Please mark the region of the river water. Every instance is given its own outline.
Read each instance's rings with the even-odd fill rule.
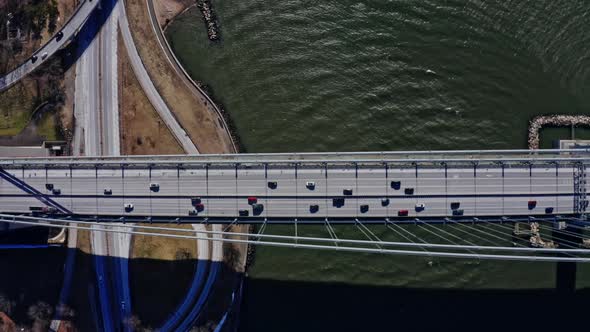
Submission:
[[[194,8],[180,17],[167,29],[167,36],[179,58],[192,77],[210,86],[235,123],[239,137],[247,152],[410,150],[435,149],[477,149],[526,148],[527,123],[534,115],[560,113],[587,113],[590,106],[590,2],[579,0],[483,1],[447,0],[399,1],[350,1],[346,0],[294,1],[243,0],[239,1],[212,1],[220,22],[222,42],[209,43],[199,11]],[[554,264],[432,260],[425,258],[413,258],[260,248],[249,276],[253,279],[267,279],[303,282],[341,282],[349,284],[439,288],[552,288],[555,283]],[[544,133],[543,147],[551,147],[551,139],[570,135],[566,129]],[[578,273],[578,286],[590,286],[590,273]],[[579,137],[589,137],[588,131],[577,130]],[[353,234],[353,230],[342,230],[343,236]],[[389,237],[384,230],[379,235]]]

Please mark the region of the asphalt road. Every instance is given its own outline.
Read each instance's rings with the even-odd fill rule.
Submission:
[[[29,59],[11,72],[0,78],[0,92],[5,90],[16,83],[21,79],[32,72],[44,62],[52,56],[68,42],[70,38],[72,38],[84,24],[92,11],[96,8],[99,1],[82,0],[77,9],[69,20],[60,31],[63,32],[63,36],[59,41],[54,37],[33,54],[38,55],[38,58],[34,63]],[[42,56],[46,53],[48,54],[44,57]]]
[[[295,178],[295,169],[267,169],[266,176],[264,169],[238,169],[236,178],[236,169],[210,169],[207,174],[204,169],[153,169],[150,176],[148,169],[127,169],[123,172],[119,169],[77,170],[48,170],[46,178],[44,169],[8,171],[42,192],[46,192],[45,183],[51,183],[61,190],[61,195],[52,198],[75,213],[88,214],[187,216],[192,207],[190,197],[201,196],[205,209],[198,215],[209,217],[234,217],[243,209],[253,213],[247,201],[247,196],[256,196],[264,208],[262,217],[396,217],[399,210],[408,210],[410,216],[452,216],[451,202],[459,202],[466,216],[487,216],[543,214],[546,207],[554,207],[554,213],[573,213],[574,173],[572,167],[560,167],[556,175],[556,168],[506,168],[502,177],[502,168],[476,168],[448,168],[446,176],[443,169],[423,168],[419,169],[389,168],[387,175],[384,168],[358,168],[358,174],[354,167],[322,168],[299,169]],[[0,212],[28,212],[30,206],[41,205],[35,198],[9,195],[27,195],[2,179],[0,183]],[[343,197],[343,189],[352,189],[353,195],[347,196],[343,207],[333,207],[333,198]],[[149,183],[159,183],[159,192],[149,191]],[[398,191],[391,187],[391,181],[400,181],[401,187]],[[133,212],[124,212],[126,202],[134,205]],[[277,181],[277,189],[268,188],[267,181]],[[537,205],[530,211],[528,200],[537,200]],[[415,211],[415,204],[425,204],[424,211]],[[310,210],[310,205],[318,204],[319,210],[313,214]],[[414,188],[413,195],[404,194],[405,188]],[[316,183],[313,190],[306,187],[307,181]],[[390,198],[390,203],[383,207],[382,198]],[[361,212],[360,205],[369,205],[368,211]],[[104,195],[105,188],[112,189],[112,195]]]

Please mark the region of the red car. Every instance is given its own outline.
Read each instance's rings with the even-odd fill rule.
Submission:
[[[197,203],[199,204],[195,204],[195,209],[199,212],[203,211],[204,209],[204,204],[202,203]]]
[[[398,212],[398,216],[408,216],[408,210],[399,210]]]
[[[256,197],[250,196],[252,197],[248,197],[248,204],[251,205],[256,204],[257,202],[257,197]]]

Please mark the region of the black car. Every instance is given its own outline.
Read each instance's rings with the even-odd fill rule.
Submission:
[[[404,193],[407,195],[413,195],[414,193],[414,188],[405,188]]]
[[[552,214],[554,210],[554,208],[552,207],[549,207],[545,208],[545,213],[548,214]]]
[[[258,216],[259,215],[263,212],[264,208],[263,204],[255,203],[256,204],[252,204],[253,214],[254,216]]]
[[[45,186],[47,190],[53,190],[54,186],[53,184],[49,183],[48,182]]]
[[[353,194],[353,190],[351,189],[344,189],[343,191],[343,195],[345,195],[349,196]]]
[[[369,205],[361,205],[360,207],[360,211],[361,213],[365,213],[368,212],[369,208]]]
[[[58,188],[54,188],[52,191],[53,194],[56,195],[61,195],[61,190]]]
[[[387,206],[391,203],[390,202],[389,198],[382,198],[381,201],[381,205],[383,206]]]
[[[239,210],[239,216],[243,217],[248,216],[249,216],[249,211],[247,210]]]
[[[391,188],[395,190],[399,190],[401,187],[401,181],[391,181]]]
[[[37,61],[38,57],[37,55],[33,55],[31,58],[31,63],[35,63]]]
[[[458,210],[453,210],[452,214],[454,215],[452,216],[463,216],[464,212],[464,210],[460,209],[456,209]]]
[[[450,206],[452,210],[457,210],[460,206],[460,202],[452,202],[451,201]]]
[[[315,204],[314,205],[310,205],[310,213],[317,213],[319,210],[319,205]]]
[[[278,185],[276,181],[269,181],[268,184],[268,188],[272,189],[276,189]]]
[[[345,201],[346,200],[342,197],[338,197],[340,198],[334,198],[333,201],[333,206],[339,208],[343,206]]]
[[[201,198],[199,197],[192,197],[191,199],[191,203],[194,207],[196,204],[200,204],[201,202]]]
[[[63,37],[64,35],[62,31],[61,31],[57,33],[55,39],[56,37],[56,41],[60,41]]]

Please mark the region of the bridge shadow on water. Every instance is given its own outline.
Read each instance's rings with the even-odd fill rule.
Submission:
[[[562,330],[581,331],[588,330],[587,309],[590,298],[590,288],[568,293],[559,293],[554,290],[480,290],[412,288],[365,286],[358,285],[253,279],[247,279],[241,314],[240,332],[301,331],[514,331],[553,331]]]

